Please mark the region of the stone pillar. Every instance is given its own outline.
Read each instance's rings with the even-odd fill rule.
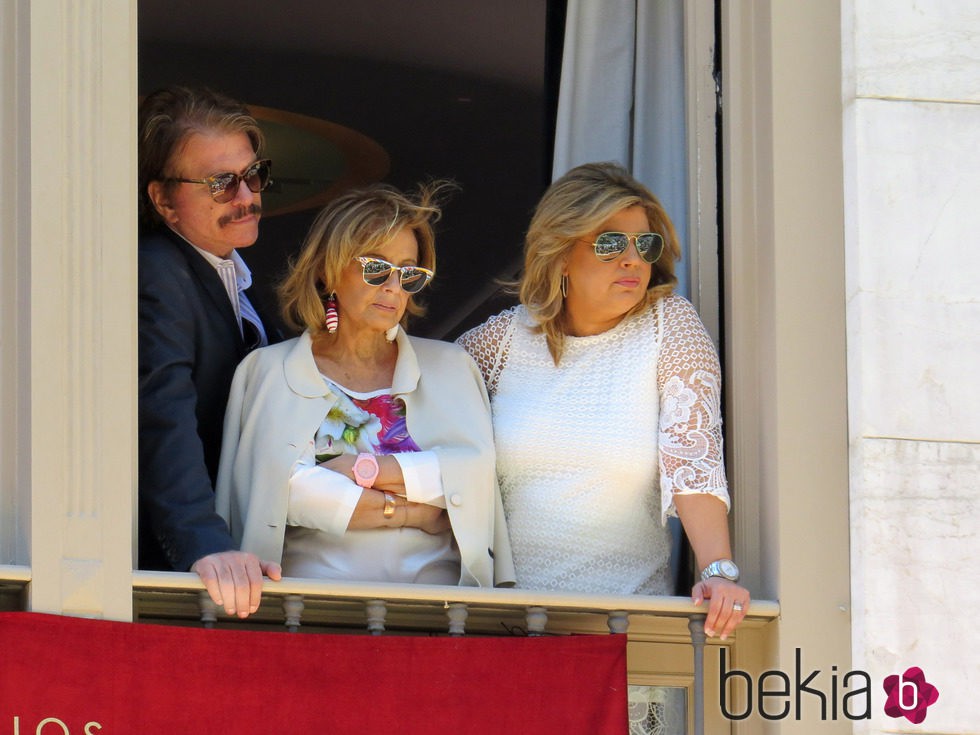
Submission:
[[[131,572],[133,564],[136,446],[136,5],[129,0],[35,0],[17,3],[28,22],[17,26],[17,46],[26,49],[26,61],[17,71],[27,98],[17,102],[28,107],[29,128],[18,130],[17,149],[26,153],[28,167],[17,173],[25,199],[18,208],[19,246],[29,259],[29,276],[16,307],[18,325],[29,338],[28,411],[18,418],[19,440],[29,445],[31,610],[127,620],[132,618]]]

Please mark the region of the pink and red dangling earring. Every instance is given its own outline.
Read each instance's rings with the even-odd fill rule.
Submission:
[[[336,333],[339,323],[339,315],[336,308],[336,302],[335,293],[331,293],[326,302],[325,325],[328,333]]]

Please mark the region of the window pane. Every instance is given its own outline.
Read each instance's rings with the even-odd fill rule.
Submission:
[[[686,724],[687,704],[687,689],[683,687],[650,686],[630,685],[628,689],[628,698],[630,735],[684,735],[687,730]]]

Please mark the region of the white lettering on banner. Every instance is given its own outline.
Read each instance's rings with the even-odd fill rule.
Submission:
[[[61,727],[63,735],[70,735],[70,731],[66,724],[59,719],[54,717],[48,717],[41,721],[38,725],[35,731],[36,735],[43,735],[43,732],[46,725],[56,723]]]
[[[33,735],[72,735],[72,732],[67,724],[59,718],[55,717],[47,717],[38,722],[33,732]],[[96,731],[100,731],[104,728],[99,722],[93,721],[88,721],[83,727],[83,735],[95,735]],[[13,716],[12,723],[12,735],[21,735],[21,730],[20,726],[21,722],[20,716]],[[30,730],[25,730],[25,735],[29,735]]]

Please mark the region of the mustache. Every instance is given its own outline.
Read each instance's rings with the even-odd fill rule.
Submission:
[[[223,216],[219,218],[218,223],[219,227],[223,227],[229,224],[252,215],[256,216],[260,216],[262,212],[262,207],[258,204],[254,204],[237,208],[234,213]]]

